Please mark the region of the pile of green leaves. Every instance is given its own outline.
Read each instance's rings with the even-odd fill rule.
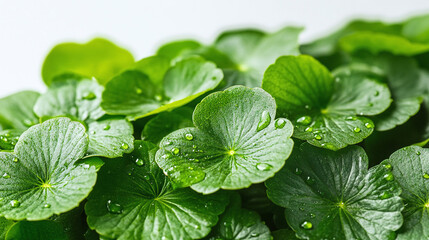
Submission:
[[[44,93],[24,91],[0,99],[0,239],[120,239],[159,239],[166,240],[199,239],[369,239],[429,239],[429,149],[425,148],[429,139],[429,14],[394,23],[360,20],[353,21],[334,33],[310,43],[300,45],[298,39],[302,28],[287,27],[271,34],[251,28],[224,32],[212,44],[202,44],[193,40],[182,40],[168,43],[160,47],[155,55],[136,61],[129,52],[104,39],[95,39],[85,44],[65,43],[55,46],[45,59],[41,75],[48,90]]]

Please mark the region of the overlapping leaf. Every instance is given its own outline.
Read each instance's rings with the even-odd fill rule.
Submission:
[[[25,91],[16,93],[7,97],[0,99],[0,125],[5,129],[14,129],[25,130],[29,127],[38,123],[39,121],[37,117],[33,112],[33,107],[36,101],[39,96],[39,93],[31,91]]]

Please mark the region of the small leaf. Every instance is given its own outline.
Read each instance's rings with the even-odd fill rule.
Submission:
[[[283,169],[271,179],[266,182],[268,197],[275,203],[286,208],[285,215],[288,222],[299,238],[308,239],[380,239],[394,239],[396,230],[402,225],[402,217],[401,212],[403,205],[399,195],[401,191],[392,174],[388,169],[382,166],[378,166],[368,170],[368,159],[363,149],[357,146],[350,146],[342,150],[332,151],[313,147],[305,143],[295,150]]]
[[[66,240],[68,239],[61,225],[55,222],[51,221],[40,221],[36,222],[22,221],[13,225],[7,234],[5,240],[49,240]]]
[[[15,145],[17,144],[19,138],[22,133],[22,131],[20,130],[10,129],[12,130],[6,130],[0,131],[0,151],[5,150],[7,151],[14,150]]]
[[[218,220],[218,216],[223,212],[227,202],[226,195],[222,193],[211,195],[203,195],[196,193],[190,189],[173,189],[171,183],[154,161],[154,157],[157,147],[149,142],[135,141],[135,150],[132,154],[120,159],[108,160],[99,173],[99,179],[85,207],[89,226],[102,235],[120,240],[125,239],[185,239],[197,239],[206,236]],[[138,159],[142,160],[142,164],[139,164]]]
[[[185,51],[194,50],[199,48],[202,46],[199,42],[192,40],[179,40],[181,41],[176,41],[165,44],[160,47],[157,51],[157,55],[167,58],[171,60],[172,60],[182,55]]]
[[[32,127],[21,136],[15,148],[15,154],[9,153],[0,153],[0,166],[2,177],[0,181],[0,214],[8,219],[20,220],[24,219],[33,220],[40,220],[45,219],[53,215],[68,211],[78,206],[79,202],[86,198],[95,183],[96,177],[96,168],[85,165],[75,165],[76,161],[84,156],[87,148],[88,142],[84,126],[77,122],[73,122],[66,118],[56,118]]]
[[[164,111],[176,108],[189,102],[208,91],[213,89],[219,84],[223,77],[221,70],[217,68],[214,64],[206,61],[199,57],[191,57],[178,62],[165,73],[163,87],[154,85],[151,79],[140,72],[130,71],[124,73],[116,77],[107,85],[103,95],[102,108],[108,113],[114,115],[127,115],[128,120],[133,120],[158,113]],[[159,95],[159,89],[164,89],[163,93]]]
[[[263,90],[258,88],[252,89],[241,86],[236,86],[221,92],[214,93],[204,98],[194,111],[193,120],[195,128],[186,128],[178,130],[166,136],[160,143],[160,149],[157,153],[156,160],[158,164],[178,186],[191,186],[195,190],[206,194],[214,192],[220,189],[238,189],[247,187],[254,183],[262,182],[275,174],[283,165],[292,150],[293,142],[290,138],[292,134],[292,124],[285,118],[275,119],[275,100]]]
[[[405,208],[403,212],[404,219],[404,223],[402,227],[398,232],[397,240],[414,239],[412,240],[425,239],[429,238],[429,216],[428,212],[429,204],[429,149],[414,146],[403,148],[392,154],[389,160],[385,161],[383,164],[391,166],[393,176],[402,188],[402,192],[401,197],[404,202]]]
[[[31,91],[23,91],[0,99],[0,125],[2,125],[4,129],[12,129],[25,130],[31,126],[37,124],[39,120],[33,111],[33,107],[36,101],[39,96],[39,93]]]
[[[295,124],[294,136],[302,140],[306,140],[313,145],[333,150],[337,150],[349,145],[358,143],[371,134],[374,128],[373,121],[361,115],[375,115],[381,113],[389,107],[391,101],[388,87],[371,76],[350,74],[338,74],[335,79],[326,68],[310,56],[301,55],[297,57],[293,56],[285,56],[280,58],[266,70],[262,87],[276,99],[279,114],[292,120]]]
[[[126,68],[130,66],[134,63],[134,57],[127,51],[104,39],[96,38],[84,44],[72,43],[63,43],[54,47],[47,56],[42,67],[42,76],[45,83],[49,86],[52,82],[54,77],[63,74],[75,74],[90,78],[95,77],[100,84],[105,85],[111,78],[119,73]]]
[[[241,208],[241,200],[239,194],[234,194],[231,198],[230,204],[220,218],[219,223],[215,226],[210,234],[206,239],[209,240],[226,239],[245,240],[266,240],[271,239],[269,228],[261,221],[260,216],[256,212]]]

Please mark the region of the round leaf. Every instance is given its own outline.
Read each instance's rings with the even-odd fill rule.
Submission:
[[[355,146],[351,146],[335,152],[314,147],[305,143],[295,150],[283,169],[271,179],[266,182],[268,197],[275,203],[286,208],[285,215],[289,224],[294,230],[299,238],[308,239],[366,239],[370,240],[395,239],[395,232],[402,224],[402,218],[401,211],[403,207],[402,202],[399,196],[401,189],[388,169],[380,166],[368,170],[368,159],[362,148]]]
[[[89,226],[102,235],[120,240],[125,239],[197,239],[206,236],[218,220],[218,216],[223,212],[227,202],[226,195],[221,193],[213,195],[201,195],[188,188],[184,189],[173,189],[168,179],[154,162],[154,157],[157,147],[149,142],[135,141],[135,151],[130,155],[120,159],[108,160],[99,173],[99,179],[85,207]]]
[[[49,86],[52,82],[54,77],[63,74],[76,74],[90,78],[95,77],[100,84],[105,85],[111,78],[119,73],[124,69],[128,67],[134,63],[134,57],[127,51],[104,39],[96,38],[84,44],[72,43],[63,43],[54,47],[47,56],[42,67],[42,75],[44,82]]]
[[[36,220],[46,219],[54,214],[58,214],[73,209],[88,195],[96,181],[96,168],[88,165],[75,165],[76,161],[83,157],[87,149],[88,141],[84,126],[77,122],[73,122],[66,118],[56,118],[32,127],[22,134],[15,148],[15,154],[9,153],[0,153],[0,166],[2,177],[0,181],[0,214],[8,219],[21,220],[21,219]]]
[[[262,87],[276,99],[279,114],[292,120],[295,124],[294,136],[317,146],[335,150],[360,142],[373,132],[374,125],[371,120],[360,115],[376,115],[387,109],[391,103],[390,94],[387,85],[369,76],[358,74],[338,74],[335,79],[326,68],[310,56],[301,55],[297,57],[293,56],[285,56],[280,58],[266,70]]]
[[[262,182],[271,177],[281,168],[292,150],[293,142],[290,138],[292,134],[292,125],[288,120],[283,118],[275,120],[275,101],[268,93],[258,88],[251,89],[243,86],[236,86],[221,92],[214,93],[204,98],[194,111],[193,120],[195,128],[187,128],[178,130],[166,136],[160,143],[160,149],[157,153],[156,160],[158,164],[178,186],[191,186],[195,190],[206,194],[214,192],[221,188],[226,189],[238,189],[247,187],[254,183]]]

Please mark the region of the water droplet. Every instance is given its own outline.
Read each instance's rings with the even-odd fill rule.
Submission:
[[[107,202],[107,209],[110,213],[115,214],[121,214],[123,210],[122,206],[120,204],[112,202],[113,201],[109,200]]]
[[[275,128],[277,129],[281,129],[285,126],[286,122],[284,119],[277,119],[275,122]]]
[[[96,135],[96,131],[91,131],[90,134],[94,135],[95,133]]]
[[[272,168],[272,166],[268,164],[264,163],[258,163],[256,166],[258,170],[265,171],[271,170]]]
[[[348,116],[350,117],[346,117],[345,120],[350,121],[355,121],[357,118],[354,116]]]
[[[103,129],[106,130],[110,130],[111,126],[110,125],[106,125],[106,127],[105,125]]]
[[[12,177],[7,173],[5,173],[1,176],[5,179],[8,179]]]
[[[159,95],[155,95],[155,100],[160,101],[162,101],[162,96],[158,94]]]
[[[393,174],[389,172],[390,173],[387,173],[383,176],[385,180],[386,179],[387,181],[391,181],[395,179],[394,178]]]
[[[356,133],[358,133],[362,130],[358,127],[356,127],[352,130]]]
[[[301,227],[308,230],[308,229],[312,229],[313,226],[311,222],[307,221],[304,221],[301,225]]]
[[[175,155],[179,154],[180,150],[179,148],[173,147],[175,148],[171,148],[173,149],[171,150],[174,155]]]
[[[135,161],[135,163],[139,166],[143,166],[144,164],[144,160],[139,158],[138,157]]]
[[[19,161],[19,160],[16,156],[12,161],[16,163]]]
[[[298,168],[295,168],[295,174],[300,175],[302,174],[302,170]]]
[[[309,116],[303,116],[299,118],[295,121],[299,124],[304,125],[308,125],[312,122],[312,118]]]
[[[379,91],[375,91],[374,96],[379,96]]]
[[[390,198],[392,195],[388,192],[384,192],[378,197],[383,200],[384,199]]]
[[[20,206],[20,202],[17,200],[12,200],[11,202],[10,200],[10,205],[14,208],[16,208]]]
[[[423,178],[428,179],[429,179],[429,173],[425,173],[423,176]]]
[[[88,164],[84,164],[82,165],[84,169],[89,169],[90,167],[90,165]]]
[[[370,107],[373,107],[373,103],[368,103],[369,108]]]
[[[307,184],[311,185],[315,183],[315,180],[309,176],[306,178],[306,180]]]
[[[172,142],[170,141],[166,141],[165,144],[167,146],[172,144]]]
[[[143,178],[148,181],[150,180],[150,176],[148,175],[144,175]]]
[[[388,163],[384,164],[383,163],[383,167],[384,167],[389,170],[393,169],[392,168],[392,165]]]
[[[257,131],[260,131],[267,127],[269,125],[271,121],[271,117],[269,113],[270,112],[264,111],[263,110],[261,117],[257,126]]]
[[[47,203],[46,204],[45,203],[43,207],[46,208],[50,208],[51,206],[51,204]]]
[[[314,137],[314,139],[319,140],[323,139],[322,138],[322,136],[318,134],[315,134]]]
[[[256,233],[251,233],[251,237],[256,237],[260,235]]]
[[[126,143],[123,143],[121,146],[122,149],[127,150],[129,147],[130,146]]]
[[[194,137],[193,136],[191,133],[187,133],[185,136],[186,139],[190,141],[193,140]]]
[[[421,152],[419,151],[416,152],[417,155],[421,155]]]
[[[135,90],[136,93],[138,94],[142,94],[143,90],[142,89],[137,87]]]
[[[305,132],[312,132],[313,130],[313,128],[311,127],[307,127],[305,130]]]
[[[86,100],[92,100],[96,98],[96,95],[92,92],[88,92],[84,97],[83,95],[83,99]]]
[[[33,124],[33,122],[29,119],[25,119],[23,122],[24,125],[28,127],[32,126]]]
[[[310,218],[315,218],[317,216],[315,214],[311,213],[310,214]]]
[[[374,128],[374,125],[371,123],[367,122],[366,124],[365,122],[365,127],[369,129],[372,128]]]

